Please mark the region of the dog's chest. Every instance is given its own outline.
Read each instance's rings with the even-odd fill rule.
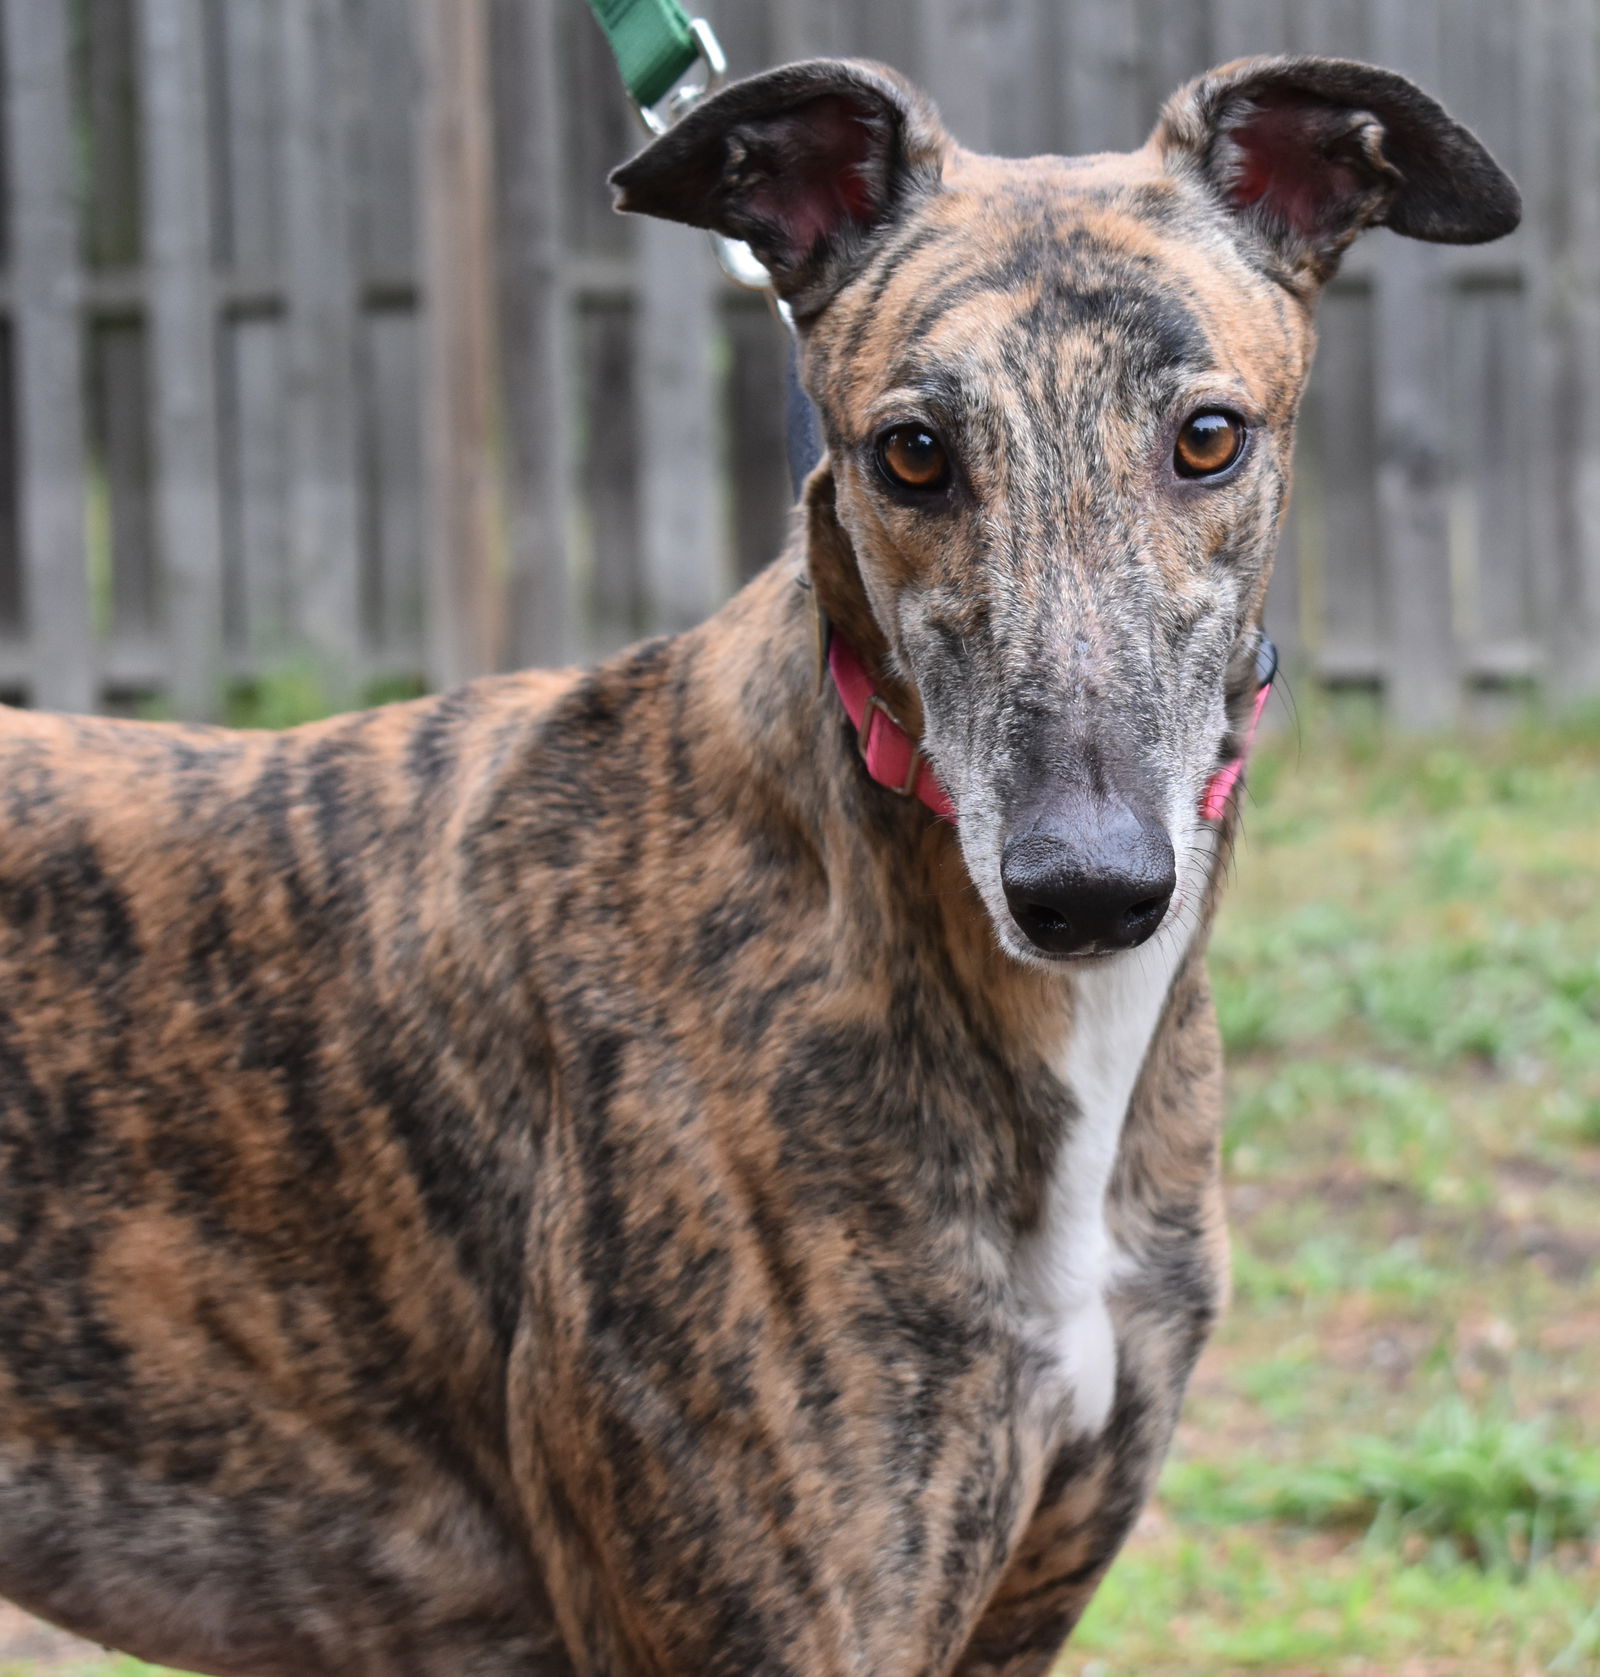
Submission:
[[[1130,1101],[1187,940],[1165,938],[1076,975],[1072,1020],[1053,1067],[1071,1102],[1071,1112],[1044,1189],[1040,1221],[1018,1248],[1018,1280],[1029,1339],[1042,1357],[1047,1398],[1066,1398],[1065,1424],[1073,1433],[1098,1433],[1109,1417],[1116,1388],[1117,1346],[1109,1296],[1131,1259],[1113,1241],[1107,1218],[1107,1195]]]

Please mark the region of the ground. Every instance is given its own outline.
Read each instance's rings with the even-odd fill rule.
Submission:
[[[1350,715],[1305,718],[1263,748],[1253,774],[1244,836],[1212,959],[1230,1061],[1231,1115],[1226,1150],[1235,1250],[1235,1302],[1197,1374],[1162,1490],[1059,1666],[1059,1677],[1172,1677],[1247,1672],[1289,1677],[1600,1677],[1600,724],[1528,727],[1465,743],[1397,744]],[[105,1656],[0,1610],[0,1677],[134,1677],[151,1669]]]

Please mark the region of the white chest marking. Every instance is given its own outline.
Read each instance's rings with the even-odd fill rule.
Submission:
[[[1097,1433],[1109,1417],[1116,1384],[1117,1352],[1106,1295],[1118,1261],[1106,1219],[1106,1196],[1130,1099],[1173,978],[1188,946],[1188,930],[1174,925],[1143,947],[1076,973],[1072,1026],[1056,1068],[1078,1111],[1058,1153],[1045,1194],[1041,1222],[1019,1252],[1024,1304],[1038,1340],[1071,1395],[1069,1426],[1074,1432]]]

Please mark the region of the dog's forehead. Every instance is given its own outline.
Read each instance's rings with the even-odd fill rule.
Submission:
[[[1043,362],[1083,377],[1097,365],[1144,380],[1197,381],[1210,377],[1231,384],[1268,415],[1294,399],[1310,356],[1309,314],[1240,249],[1215,205],[1194,184],[1169,176],[1151,151],[1072,158],[1000,159],[957,150],[948,158],[942,187],[910,205],[892,233],[816,325],[818,345],[853,404],[870,400],[871,391],[907,382],[907,368],[964,372],[998,387],[1012,378],[1035,379]]]

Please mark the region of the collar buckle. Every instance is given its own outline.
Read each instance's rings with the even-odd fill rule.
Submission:
[[[922,746],[898,720],[879,694],[874,691],[868,695],[856,733],[858,755],[872,777],[876,779],[870,756],[870,744],[874,721],[879,714],[909,741],[910,753],[906,774],[902,783],[879,781],[899,796],[909,798],[916,795],[917,784],[925,758]]]

